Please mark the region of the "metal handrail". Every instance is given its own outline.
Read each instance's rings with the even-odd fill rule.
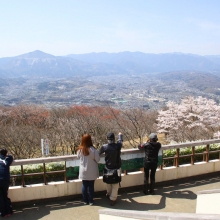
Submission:
[[[21,174],[13,175],[11,175],[12,179],[14,177],[21,177],[22,181],[22,185],[24,188],[25,184],[25,176],[37,176],[42,175],[44,180],[44,184],[46,185],[47,184],[46,175],[48,175],[58,173],[63,173],[64,175],[64,181],[68,183],[68,180],[66,174],[66,162],[69,161],[78,160],[76,155],[65,155],[67,156],[46,157],[42,158],[24,159],[18,160],[14,160],[11,166],[21,166]],[[174,164],[173,165],[177,167],[179,166],[179,159],[185,157],[191,157],[191,164],[193,165],[195,162],[194,158],[198,155],[203,155],[203,160],[207,162],[209,161],[209,154],[220,152],[220,150],[214,151],[210,151],[209,148],[210,144],[220,143],[220,139],[214,139],[210,140],[206,140],[202,141],[190,142],[178,144],[166,145],[162,146],[162,151],[172,149],[176,149],[176,155],[172,157],[164,158],[163,157],[163,162],[166,160],[173,160]],[[23,166],[25,165],[29,165],[32,164],[43,164],[43,172],[26,174],[25,175]],[[47,172],[46,168],[46,164],[48,163],[55,162],[62,162],[64,161],[65,163],[64,168],[63,170],[55,171],[51,171]],[[184,148],[186,147],[192,147],[192,153],[187,155],[180,155],[179,152],[180,148]],[[139,151],[138,149],[126,149],[128,150],[123,150],[121,151],[121,155],[123,155],[140,152]],[[206,147],[206,151],[205,151],[201,153],[195,153],[195,147],[197,146],[201,146],[203,145],[207,146]],[[161,165],[159,169],[163,169],[163,165]],[[125,175],[128,171],[124,171]],[[219,160],[220,158],[220,153],[219,155]],[[101,156],[104,157],[104,155]]]

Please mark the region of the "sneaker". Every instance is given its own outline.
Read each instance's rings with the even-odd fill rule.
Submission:
[[[83,202],[84,205],[87,205],[87,202]]]
[[[116,199],[115,201],[111,200],[109,201],[111,201],[110,204],[112,206],[114,206],[116,203]]]
[[[153,190],[151,190],[150,193],[151,195],[155,195],[155,191]]]
[[[89,203],[90,206],[94,205],[92,204],[94,203]]]
[[[143,190],[143,192],[145,195],[149,195],[151,193],[147,190]]]

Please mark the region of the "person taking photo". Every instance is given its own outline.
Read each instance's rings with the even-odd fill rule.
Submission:
[[[154,189],[155,187],[155,174],[157,169],[158,159],[158,154],[161,147],[161,143],[159,142],[158,141],[157,135],[155,133],[151,133],[149,136],[149,140],[146,142],[142,144],[138,145],[139,150],[143,150],[145,151],[144,166],[144,187],[143,191],[145,195],[150,193],[150,194],[154,195],[155,193]],[[149,174],[150,176],[150,186],[149,183]]]
[[[118,134],[118,140],[116,144],[115,141],[115,137],[114,133],[111,132],[107,134],[107,142],[109,143],[102,145],[102,146],[99,151],[100,156],[103,152],[105,155],[105,165],[103,178],[103,182],[105,182],[107,187],[107,192],[106,196],[111,199],[110,200],[110,204],[111,206],[115,205],[117,198],[118,194],[119,184],[121,181],[121,159],[120,155],[121,155],[122,142],[123,142],[121,133]]]

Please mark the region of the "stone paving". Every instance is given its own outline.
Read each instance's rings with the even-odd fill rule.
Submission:
[[[207,176],[196,180],[192,179],[174,181],[170,184],[157,184],[156,191],[156,195],[149,195],[145,196],[142,192],[142,187],[138,187],[131,189],[119,189],[119,193],[118,200],[115,206],[111,207],[108,200],[105,196],[104,192],[95,194],[94,206],[84,205],[81,200],[81,196],[56,199],[47,201],[35,201],[13,204],[14,214],[6,218],[17,220],[36,220],[40,219],[45,220],[67,220],[71,219],[78,220],[99,220],[98,209],[111,208],[116,209],[161,212],[176,212],[195,213],[196,209],[196,204],[197,192],[200,191],[212,189],[220,189],[220,171],[214,176]]]

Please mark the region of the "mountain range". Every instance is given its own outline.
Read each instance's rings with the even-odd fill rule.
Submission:
[[[159,73],[177,71],[194,71],[211,72],[220,76],[220,55],[203,56],[192,54],[174,53],[154,54],[138,52],[103,53],[72,54],[65,56],[56,56],[42,52],[43,51],[36,50],[36,51],[13,57],[8,57],[0,58],[0,78],[17,77],[37,77],[62,78],[80,76],[108,75],[117,74],[130,74]]]

